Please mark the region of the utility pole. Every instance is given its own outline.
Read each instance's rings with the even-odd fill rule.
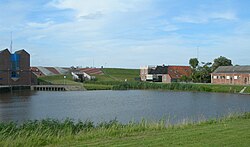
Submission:
[[[197,46],[197,58],[199,61],[199,46]]]

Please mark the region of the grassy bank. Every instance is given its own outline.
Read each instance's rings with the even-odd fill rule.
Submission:
[[[72,77],[73,76],[69,74],[65,76],[67,77],[64,80],[64,75],[57,75],[49,76],[39,77],[39,82],[43,83],[41,84],[46,83],[44,84],[49,83],[59,85],[64,85],[62,84],[71,85],[81,85],[82,83],[77,82],[73,81]]]
[[[137,69],[124,69],[106,68],[102,69],[104,73],[103,75],[93,75],[96,76],[96,80],[92,81],[88,81],[82,84],[83,83],[76,82],[72,80],[72,76],[68,74],[66,79],[63,78],[63,75],[52,76],[48,76],[39,78],[40,81],[43,81],[48,83],[57,84],[61,84],[80,85],[84,86],[87,90],[112,90],[110,89],[117,90],[138,89],[167,90],[188,91],[209,92],[213,92],[234,93],[238,93],[246,86],[232,85],[215,85],[209,84],[177,83],[166,84],[160,83],[139,82],[137,81],[139,77],[139,70]],[[250,93],[250,86],[248,86],[244,93]],[[124,82],[126,78],[127,82]]]
[[[129,82],[134,82],[139,79],[139,69],[131,69],[111,68],[105,68],[101,70],[105,73],[101,75],[91,75],[96,77],[96,80],[92,81],[88,81],[83,83],[84,84],[77,82],[73,81],[72,76],[69,74],[70,75],[66,75],[66,79],[64,79],[64,75],[57,75],[40,77],[38,80],[41,84],[57,84],[76,85],[82,85],[88,90],[110,90],[112,89],[114,85],[118,85],[125,81],[125,80]]]
[[[158,83],[140,82],[123,82],[113,87],[114,90],[118,90],[137,89],[147,89],[156,90],[154,89],[161,90],[168,90],[185,91],[189,91],[208,92],[214,92],[233,93],[238,93],[246,86],[234,85],[223,85],[205,84],[201,84],[177,83],[172,83],[168,84]],[[247,89],[250,89],[250,86],[247,86]],[[247,90],[244,92],[248,92]]]
[[[185,123],[177,125],[167,125],[163,120],[156,123],[147,123],[146,121],[142,121],[139,123],[135,123],[121,124],[116,121],[105,122],[95,125],[90,121],[74,123],[72,120],[66,120],[62,122],[55,120],[30,121],[20,125],[13,123],[0,123],[0,146],[76,146],[110,146],[114,145],[131,146],[207,146],[248,146],[250,143],[250,114],[246,112],[246,114],[234,116],[230,116],[223,118],[194,123]]]
[[[133,82],[140,77],[140,70],[138,69],[130,69],[114,68],[106,68],[102,69],[102,70],[104,74],[102,75],[94,75],[96,76],[96,80],[100,82],[110,82],[119,81],[121,82],[127,80],[129,82]]]

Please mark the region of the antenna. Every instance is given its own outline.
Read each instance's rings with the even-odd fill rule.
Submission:
[[[199,46],[197,46],[197,59],[199,59]]]
[[[13,45],[12,37],[12,33],[11,31],[11,36],[10,49],[11,54],[12,52],[12,43]]]

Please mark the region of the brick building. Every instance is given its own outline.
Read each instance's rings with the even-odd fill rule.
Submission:
[[[165,83],[178,82],[179,79],[183,76],[190,76],[191,74],[191,68],[188,66],[168,66],[162,65],[164,66],[155,66],[157,67],[151,66],[141,67],[140,69],[140,73],[141,81],[146,81],[161,82]]]
[[[8,49],[6,49],[1,51],[0,52],[0,85],[30,85],[36,83],[36,80],[31,72],[30,67],[30,55],[24,50],[19,50],[12,54]]]
[[[249,85],[250,83],[250,66],[219,66],[211,75],[211,83],[214,84],[224,84],[241,85]]]

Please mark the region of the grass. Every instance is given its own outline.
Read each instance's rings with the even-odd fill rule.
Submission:
[[[44,85],[70,85],[80,87],[76,89],[74,87],[73,90],[85,89],[83,85],[83,83],[73,81],[72,76],[69,74],[65,76],[67,77],[64,80],[64,75],[57,75],[49,76],[39,77],[38,80],[39,84]]]
[[[113,86],[111,85],[96,84],[86,83],[84,84],[84,88],[86,88],[88,90],[112,90]]]
[[[232,93],[238,93],[246,86],[234,85],[223,85],[205,84],[199,84],[181,83],[172,83],[168,84],[160,83],[139,82],[126,82],[122,83],[113,87],[113,89],[119,90],[134,89],[155,89],[168,90],[185,91],[189,91],[208,92],[215,92]],[[249,90],[250,86],[247,87]]]
[[[248,86],[244,92],[245,93],[246,93],[250,94],[250,86]]]
[[[109,122],[105,122],[94,125],[92,121],[80,122],[76,122],[76,123],[69,119],[62,121],[48,119],[39,121],[29,121],[20,125],[13,123],[0,123],[0,146],[249,146],[250,142],[250,113],[244,113],[246,114],[229,116],[223,118],[204,121],[193,123],[192,122],[175,125],[168,124],[167,126],[165,121],[161,121],[153,123],[149,123],[144,120],[138,123],[121,124],[115,120]]]
[[[102,75],[95,75],[97,79],[97,81],[125,81],[126,78],[128,82],[132,82],[135,81],[136,77],[138,79],[140,76],[140,70],[138,69],[129,69],[113,68],[105,68],[101,70],[105,73]]]
[[[137,81],[135,80],[139,78],[139,69],[130,69],[112,68],[106,68],[102,69],[104,73],[103,75],[92,75],[96,77],[96,80],[94,81],[89,81],[84,83],[83,85],[85,89],[90,90],[110,90],[115,85],[119,85],[120,83],[125,81],[126,78],[128,82],[132,82]],[[71,75],[66,75],[66,77],[68,78],[64,79],[64,75],[56,75],[52,76],[48,76],[40,77],[39,79],[40,83],[49,84],[65,84],[63,83],[70,85],[82,85],[81,83],[73,81]]]
[[[58,75],[48,76],[40,77],[39,80],[51,83],[52,84],[58,84],[56,85],[61,84],[76,85],[81,85],[81,83],[73,81],[72,77],[69,73],[67,76],[66,74],[66,79],[64,79],[64,75]]]

